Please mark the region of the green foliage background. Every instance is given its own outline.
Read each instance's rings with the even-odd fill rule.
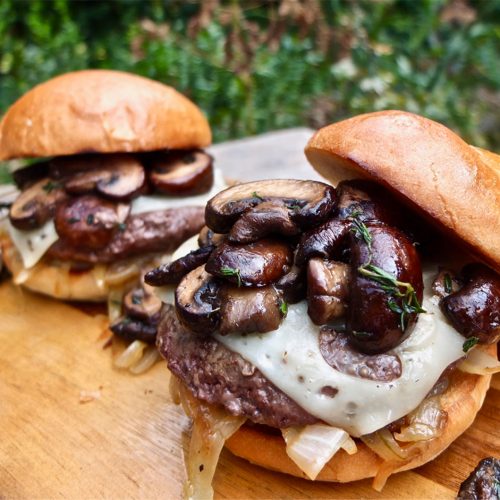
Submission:
[[[63,72],[85,68],[113,68],[135,72],[173,85],[196,101],[207,113],[218,141],[285,127],[304,125],[316,127],[357,113],[390,108],[407,109],[443,122],[477,145],[500,149],[500,3],[492,0],[474,2],[439,0],[376,1],[304,0],[296,4],[290,0],[272,1],[238,1],[174,2],[166,0],[140,1],[2,0],[0,4],[0,114],[19,96],[37,83]]]

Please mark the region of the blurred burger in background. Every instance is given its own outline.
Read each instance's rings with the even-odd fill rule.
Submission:
[[[16,284],[59,299],[83,301],[108,301],[112,322],[122,313],[122,299],[132,320],[114,330],[127,339],[154,343],[159,306],[142,287],[134,288],[140,281],[141,271],[166,260],[177,246],[200,230],[204,224],[204,206],[207,200],[224,185],[220,175],[214,172],[211,156],[202,150],[211,143],[211,132],[207,120],[195,104],[172,88],[145,78],[117,71],[89,70],[64,74],[37,86],[25,94],[8,109],[0,123],[0,160],[32,159],[28,166],[13,171],[13,177],[20,193],[13,202],[0,234],[3,258]]]

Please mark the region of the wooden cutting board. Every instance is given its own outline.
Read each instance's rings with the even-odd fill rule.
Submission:
[[[110,349],[103,349],[100,339],[105,323],[102,317],[89,315],[71,306],[40,297],[5,283],[0,286],[0,498],[180,498],[184,479],[184,455],[188,442],[189,422],[180,409],[171,403],[168,392],[168,373],[163,363],[158,364],[147,374],[136,376],[112,369]],[[263,470],[223,451],[214,482],[215,498],[261,499],[266,498],[454,498],[459,485],[481,458],[491,455],[500,457],[500,382],[495,380],[495,386],[489,393],[475,424],[444,453],[433,462],[415,471],[392,476],[381,495],[370,488],[370,480],[346,485],[315,483]],[[311,133],[306,128],[215,146],[212,151],[218,164],[229,177],[248,179],[263,177],[317,177],[307,164],[300,151]]]
[[[5,498],[180,498],[185,475],[183,457],[188,444],[189,421],[170,400],[168,392],[168,373],[163,363],[159,363],[148,373],[138,376],[112,369],[110,349],[103,349],[100,337],[105,325],[105,318],[88,315],[73,307],[23,291],[9,283],[4,283],[0,288],[0,493]],[[367,480],[347,485],[310,482],[263,470],[224,452],[214,482],[217,498],[453,498],[459,485],[480,458],[490,455],[500,456],[500,383],[495,383],[473,427],[460,438],[437,460],[413,472],[399,474],[391,478],[382,494],[376,494]]]

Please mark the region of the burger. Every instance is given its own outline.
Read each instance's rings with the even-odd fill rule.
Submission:
[[[484,400],[492,373],[499,370],[496,344],[500,336],[500,175],[500,157],[467,144],[447,128],[426,118],[400,111],[386,111],[358,116],[323,128],[312,137],[304,150],[312,166],[331,183],[293,180],[258,181],[233,186],[217,194],[207,204],[205,214],[207,228],[176,250],[173,261],[149,271],[144,278],[164,301],[157,343],[171,373],[171,393],[193,420],[186,489],[187,496],[205,498],[211,494],[211,480],[223,445],[236,455],[267,468],[311,479],[345,482],[374,477],[373,487],[380,491],[390,474],[414,468],[436,457],[472,423]]]
[[[105,301],[110,297],[119,307],[114,319],[120,314],[122,295],[140,280],[141,270],[164,261],[178,245],[199,231],[204,224],[203,207],[208,199],[225,185],[219,172],[214,173],[212,157],[202,150],[211,143],[211,131],[206,119],[198,107],[171,87],[142,77],[117,71],[89,70],[64,74],[35,87],[24,95],[7,110],[0,123],[0,160],[20,159],[23,167],[14,171],[13,178],[21,192],[11,205],[7,221],[2,228],[0,242],[5,263],[17,284],[59,299],[83,301]],[[130,338],[145,337],[154,343],[154,336],[148,335],[147,321],[155,316],[150,308],[137,322],[119,330]],[[140,289],[135,295],[143,297],[148,294]]]

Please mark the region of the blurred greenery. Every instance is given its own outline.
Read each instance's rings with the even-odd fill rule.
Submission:
[[[500,150],[500,3],[487,0],[467,3],[463,0],[385,0],[373,1],[313,0],[237,1],[207,0],[203,3],[162,0],[138,1],[2,0],[0,4],[0,114],[18,97],[34,85],[60,73],[85,68],[113,68],[135,72],[173,85],[196,101],[209,117],[216,142],[279,128],[303,125],[316,127],[357,113],[390,108],[406,109],[443,122],[477,145]]]

